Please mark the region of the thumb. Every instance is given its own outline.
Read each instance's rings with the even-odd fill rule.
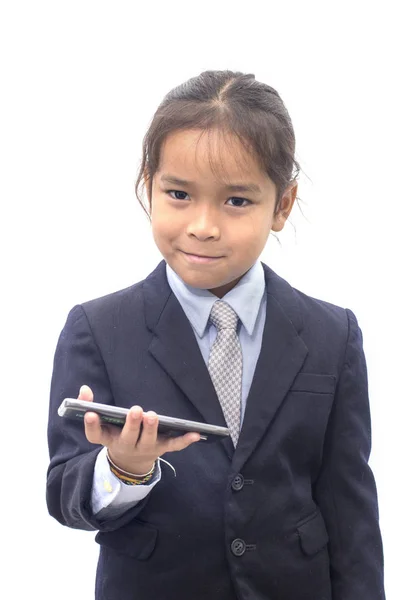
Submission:
[[[80,387],[78,399],[87,401],[92,402],[94,397],[93,393],[90,387],[86,385],[83,385]]]

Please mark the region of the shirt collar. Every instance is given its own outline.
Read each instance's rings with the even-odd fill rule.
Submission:
[[[259,311],[262,299],[265,292],[265,281],[264,272],[261,262],[257,261],[241,279],[232,290],[221,299],[230,305],[235,311],[248,334],[252,335]],[[212,306],[218,298],[208,290],[195,288],[186,284],[167,263],[166,272],[169,285],[180,303],[186,315],[199,337],[203,337],[207,327]]]

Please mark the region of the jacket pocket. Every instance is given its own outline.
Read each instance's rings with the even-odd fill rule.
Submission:
[[[300,372],[293,382],[290,391],[329,394],[333,394],[335,390],[336,377],[331,375]]]
[[[95,538],[96,542],[105,547],[139,560],[145,560],[149,558],[155,547],[158,534],[158,529],[140,521],[135,520],[130,523],[114,531],[108,532],[98,532]]]
[[[299,536],[301,548],[306,555],[314,555],[327,545],[329,539],[324,520],[320,511],[318,510],[306,520],[300,523],[297,527],[297,531]]]

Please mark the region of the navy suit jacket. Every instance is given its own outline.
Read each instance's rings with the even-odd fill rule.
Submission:
[[[162,479],[144,500],[115,520],[100,520],[91,512],[91,491],[95,461],[100,448],[86,441],[82,424],[60,418],[56,411],[64,397],[76,397],[83,383],[93,388],[95,401],[127,407],[137,404],[166,415],[225,425],[223,413],[190,324],[168,284],[163,260],[146,279],[128,288],[72,308],[57,345],[52,379],[48,433],[50,456],[47,485],[47,503],[50,514],[61,523],[72,528],[96,530],[100,551],[96,580],[96,600],[205,600],[384,600],[382,549],[375,482],[368,464],[371,440],[367,377],[361,330],[352,311],[301,294],[264,264],[268,307],[262,346],[248,398],[243,425],[236,451],[230,439],[211,444],[199,442],[181,452],[164,455],[176,468],[177,476],[162,464]]]

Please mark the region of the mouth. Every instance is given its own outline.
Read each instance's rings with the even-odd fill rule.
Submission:
[[[181,251],[190,262],[199,263],[210,263],[215,262],[224,257],[222,256],[210,256],[194,254],[189,253],[182,251]]]

